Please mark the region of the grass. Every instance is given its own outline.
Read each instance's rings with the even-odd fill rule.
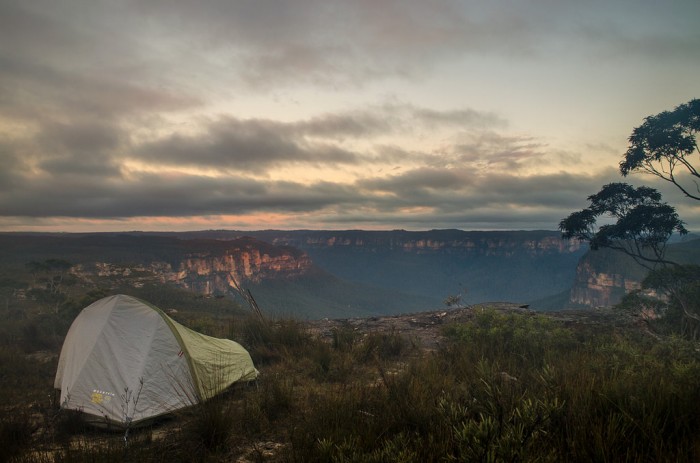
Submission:
[[[49,407],[53,364],[29,357],[22,349],[0,348],[0,404],[5,412],[0,422],[0,461],[146,461],[180,461],[223,462],[245,458],[249,461],[320,462],[384,462],[517,461],[521,462],[598,461],[699,461],[700,453],[700,345],[674,336],[657,341],[633,327],[586,325],[567,327],[543,315],[485,310],[474,313],[470,322],[445,326],[441,350],[427,352],[396,332],[360,333],[346,326],[333,331],[328,342],[313,334],[305,323],[293,320],[232,319],[215,327],[245,344],[262,374],[256,384],[240,385],[210,401],[183,411],[172,419],[151,428],[134,430],[126,448],[121,435],[110,435],[84,428],[79,419]]]

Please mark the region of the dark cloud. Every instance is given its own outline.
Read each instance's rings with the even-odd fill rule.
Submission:
[[[640,58],[658,63],[680,63],[690,60],[700,60],[700,33],[697,29],[695,20],[700,14],[700,3],[692,0],[672,0],[660,5],[648,4],[640,8],[631,8],[623,3],[612,7],[611,14],[592,20],[591,11],[582,13],[581,20],[574,24],[574,31],[579,38],[585,42],[596,57],[608,60],[627,60],[631,58]],[[628,27],[632,23],[637,27]]]
[[[242,120],[226,117],[206,125],[204,133],[188,136],[177,134],[142,146],[137,150],[138,158],[159,164],[216,167],[224,169],[246,170],[260,172],[277,165],[295,163],[324,164],[352,164],[357,162],[357,155],[332,144],[310,142],[303,137],[294,125],[267,120]]]
[[[27,2],[4,0],[0,5],[0,42],[8,45],[2,46],[2,54],[6,59],[9,57],[13,58],[28,57],[30,62],[39,56],[43,56],[47,59],[53,59],[65,56],[67,52],[74,53],[84,52],[90,42],[86,36],[81,36],[76,28],[53,19],[46,14],[51,8],[44,9],[40,2]]]
[[[290,125],[301,134],[313,136],[341,138],[345,137],[368,138],[381,135],[409,133],[426,130],[449,130],[458,129],[481,130],[507,127],[507,122],[503,117],[491,112],[480,111],[470,108],[446,110],[438,110],[416,106],[405,102],[394,101],[362,110],[349,111],[333,114],[327,114]]]
[[[263,181],[232,175],[217,178],[179,174],[143,174],[111,179],[88,176],[74,176],[71,183],[65,182],[65,178],[48,176],[29,183],[22,189],[0,194],[0,214],[7,216],[24,216],[33,217],[52,216],[105,218],[112,217],[164,216],[184,216],[214,214],[239,214],[263,211],[286,213],[313,213],[329,208],[351,212],[356,209],[373,210],[378,216],[398,214],[405,208],[427,208],[437,215],[466,214],[473,210],[513,208],[532,208],[556,211],[578,207],[581,198],[593,191],[603,179],[567,174],[521,177],[506,175],[475,175],[467,170],[423,168],[392,177],[363,180],[350,184],[321,181],[309,185],[288,181]]]
[[[609,41],[623,50],[627,41],[646,56],[681,59],[697,54],[696,40],[677,34],[678,17],[693,18],[700,14],[697,4],[687,0],[675,2],[672,8],[658,7],[639,8],[635,2],[597,2],[592,6],[562,2],[538,1],[522,3],[496,2],[473,4],[444,0],[430,2],[393,0],[380,2],[364,1],[349,2],[312,0],[299,0],[282,5],[277,2],[262,1],[225,2],[214,0],[193,3],[181,1],[138,2],[135,7],[146,17],[155,18],[162,28],[180,31],[186,37],[194,37],[208,48],[199,50],[204,53],[214,53],[238,73],[238,77],[252,87],[267,87],[292,82],[332,86],[354,86],[390,76],[413,77],[424,76],[440,62],[471,56],[497,55],[516,61],[561,53],[573,46],[587,59],[600,58],[602,49]],[[682,24],[694,27],[691,20],[687,19]],[[645,27],[629,27],[630,21]]]
[[[471,74],[490,75],[512,68],[508,83],[491,107],[506,111],[538,99],[508,100],[535,88],[529,80],[540,75],[533,63],[552,76],[570,75],[563,63],[589,62],[604,73],[621,60],[637,60],[626,75],[663,68],[682,74],[685,65],[698,58],[696,21],[700,5],[693,0],[638,7],[634,1],[579,3],[549,1],[468,3],[451,0],[424,1],[252,0],[172,0],[96,2],[92,0],[0,0],[0,217],[122,218],[240,214],[267,211],[345,223],[392,223],[483,227],[499,223],[509,227],[528,222],[553,224],[607,181],[618,180],[614,168],[596,173],[528,174],[553,161],[578,166],[586,153],[549,146],[543,137],[511,132],[509,121],[499,112],[474,110],[455,89],[440,88],[445,74],[433,74],[434,69],[463,76],[465,94],[477,95]],[[268,180],[307,167],[342,171],[361,176],[355,183],[324,178],[312,183]],[[290,107],[261,111],[254,104],[270,104],[269,90],[319,107],[299,107],[304,116],[290,120]],[[422,102],[434,91],[439,109],[413,102],[412,90]],[[616,157],[615,146],[590,145],[584,148]],[[193,167],[218,176],[193,175]],[[321,106],[325,94],[338,101]],[[640,87],[634,95],[658,93]],[[356,89],[370,89],[353,101]],[[368,101],[386,101],[370,107]],[[402,87],[417,82],[424,86]]]
[[[328,114],[295,122],[283,122],[259,119],[243,120],[228,116],[204,122],[200,133],[189,135],[176,134],[144,144],[136,149],[135,153],[140,159],[159,164],[216,167],[224,169],[248,170],[258,173],[275,166],[290,164],[331,165],[356,165],[375,162],[391,162],[391,149],[378,147],[377,155],[356,152],[343,148],[342,142],[347,139],[367,140],[375,137],[433,129],[452,129],[456,126],[472,129],[476,127],[505,125],[505,121],[495,115],[469,109],[441,111],[418,108],[403,104],[394,104],[367,109]],[[406,161],[417,156],[396,148],[393,153],[396,161]],[[492,145],[502,141],[493,135]]]
[[[69,185],[48,178],[41,182],[33,182],[32,186],[11,195],[0,194],[0,214],[7,216],[111,218],[150,216],[187,216],[217,214],[240,214],[264,211],[289,212],[311,212],[327,206],[358,201],[353,189],[347,186],[323,182],[308,186],[291,182],[262,182],[240,177],[216,178],[186,175],[158,175],[148,174],[118,181],[106,181],[85,176],[75,178],[74,183]]]
[[[402,174],[389,177],[371,178],[365,179],[358,181],[358,185],[363,188],[377,192],[387,192],[392,193],[397,197],[403,197],[410,201],[418,191],[458,191],[464,188],[469,181],[462,173],[451,169],[439,169],[426,167],[424,168],[414,169]]]
[[[115,124],[91,120],[75,121],[67,122],[48,121],[41,126],[41,130],[36,139],[36,153],[32,156],[36,167],[55,178],[61,178],[65,175],[89,175],[95,177],[112,177],[120,175],[120,152],[127,143],[128,135],[122,128]]]
[[[72,152],[87,153],[99,151],[112,150],[118,147],[121,143],[125,135],[122,130],[115,126],[102,123],[98,121],[87,121],[80,123],[73,121],[72,123],[52,122],[47,124],[42,127],[42,132],[37,139],[45,145],[52,145],[57,149]]]
[[[480,36],[476,27],[470,27],[462,10],[451,1],[439,1],[426,5],[422,2],[351,2],[304,0],[286,3],[263,1],[223,2],[215,0],[195,3],[180,1],[138,2],[139,11],[149,17],[157,17],[159,23],[180,31],[189,36],[197,36],[214,50],[226,56],[231,64],[241,71],[240,77],[251,86],[265,86],[294,79],[319,84],[354,85],[365,79],[390,75],[420,72],[447,49],[452,53],[469,42],[464,35],[474,38]],[[234,45],[235,53],[226,53]]]
[[[456,169],[446,168],[442,169],[423,168],[388,177],[361,180],[357,183],[368,195],[387,204],[420,207],[427,207],[444,212],[468,211],[473,209],[494,208],[501,211],[510,207],[519,208],[569,209],[578,207],[584,198],[596,191],[599,186],[615,177],[615,172],[611,169],[595,176],[570,174],[566,173],[524,176],[502,173],[482,173],[464,168]]]
[[[0,191],[0,195],[10,195],[15,188],[21,188],[23,185],[20,179],[20,174],[26,170],[22,157],[17,155],[16,149],[13,145],[4,142],[0,140],[0,164],[3,168],[0,168]]]

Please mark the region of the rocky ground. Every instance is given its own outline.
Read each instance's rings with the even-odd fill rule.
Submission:
[[[463,322],[473,318],[478,311],[489,309],[505,312],[516,312],[535,315],[542,314],[549,316],[567,326],[586,325],[625,326],[639,323],[639,321],[609,308],[603,308],[580,310],[571,310],[556,312],[538,312],[531,310],[525,305],[509,302],[486,302],[473,305],[425,312],[365,318],[329,319],[309,321],[310,329],[319,336],[330,341],[333,337],[334,331],[343,328],[349,328],[361,334],[393,332],[411,339],[424,349],[434,350],[443,342],[442,326],[454,322]]]

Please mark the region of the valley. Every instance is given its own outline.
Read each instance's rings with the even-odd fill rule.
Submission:
[[[555,310],[609,306],[619,302],[625,292],[638,288],[646,271],[627,257],[605,250],[590,252],[577,241],[564,240],[554,231],[471,232],[458,230],[406,231],[308,231],[267,231],[207,231],[179,233],[0,234],[0,256],[3,273],[30,287],[36,278],[27,269],[28,263],[53,259],[68,262],[73,283],[85,290],[120,291],[157,285],[168,285],[204,297],[235,299],[234,281],[252,291],[261,307],[270,315],[309,319],[363,317],[436,310],[449,305],[463,306],[489,301],[508,301],[518,304],[530,304],[534,310]],[[669,253],[683,262],[700,262],[699,239],[671,245]]]

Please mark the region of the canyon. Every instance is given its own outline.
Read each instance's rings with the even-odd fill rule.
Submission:
[[[617,303],[626,292],[639,288],[644,272],[629,262],[603,251],[587,252],[586,246],[575,240],[563,240],[556,231],[485,231],[436,230],[416,232],[400,230],[388,231],[315,231],[311,230],[242,232],[222,230],[180,233],[119,233],[42,235],[0,234],[0,256],[5,264],[19,267],[33,260],[60,258],[71,262],[73,275],[96,286],[141,286],[154,282],[173,285],[207,296],[232,296],[233,280],[250,289],[271,312],[315,318],[402,313],[440,308],[450,300],[466,305],[491,301],[508,301],[545,310],[607,306]]]

